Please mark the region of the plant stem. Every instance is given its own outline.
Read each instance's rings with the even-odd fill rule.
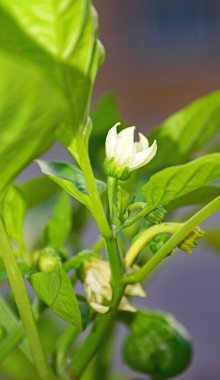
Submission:
[[[90,198],[90,209],[96,221],[100,231],[103,237],[107,238],[111,237],[112,233],[111,229],[106,218],[102,203],[100,197],[96,184],[88,153],[87,147],[83,138],[80,134],[77,134],[74,139],[72,144],[68,148],[71,153],[78,163],[83,173],[84,177],[86,183]]]
[[[108,195],[109,213],[109,218],[111,223],[113,222],[114,218],[114,207],[116,195],[117,179],[112,177],[107,177],[107,185]],[[113,224],[112,227],[114,227]]]
[[[163,260],[163,259],[167,257],[173,249],[177,247],[180,242],[196,227],[206,219],[214,213],[220,209],[220,196],[219,196],[207,205],[194,215],[186,222],[182,224],[182,226],[149,261],[140,269],[137,272],[130,274],[124,276],[124,283],[134,283],[139,282],[145,279]]]
[[[135,260],[142,249],[156,236],[162,233],[168,233],[172,234],[176,233],[181,226],[181,224],[177,223],[165,223],[157,225],[151,227],[143,232],[129,249],[125,257],[125,263],[127,267],[131,267],[131,266]]]
[[[103,315],[98,315],[95,321],[92,329],[83,344],[75,354],[74,360],[71,365],[70,369],[73,374],[75,380],[79,379],[89,363],[101,347],[102,343],[105,339],[106,331],[110,327],[113,320],[117,311],[117,308],[119,304],[124,291],[124,286],[119,285],[117,291],[114,296],[111,309],[107,314]]]
[[[72,325],[68,325],[64,332],[59,339],[57,343],[56,356],[56,366],[58,373],[62,374],[62,373],[64,369],[66,355],[68,351],[69,348],[78,334],[80,332]]]
[[[137,214],[134,217],[130,218],[124,222],[121,228],[122,229],[126,228],[137,222],[146,215],[155,209],[155,207],[151,207],[148,205],[146,205],[143,209],[141,206],[141,211]]]
[[[0,362],[4,360],[11,352],[14,348],[18,346],[20,342],[23,338],[24,337],[24,333],[23,326],[19,325],[21,326],[17,327],[0,342]]]
[[[90,198],[90,209],[96,221],[99,228],[100,232],[105,240],[108,256],[112,274],[113,288],[119,278],[121,280],[122,275],[124,272],[124,268],[122,260],[110,226],[107,220],[100,197],[96,184],[88,153],[88,150],[82,135],[77,134],[75,138],[72,145],[68,148],[71,153],[77,161],[83,173],[89,194]]]
[[[30,303],[26,289],[14,255],[8,240],[8,237],[5,228],[1,219],[0,220],[0,232],[1,236],[0,245],[0,249],[3,260],[8,276],[14,296],[17,307],[22,321],[27,338],[29,343],[34,363],[39,374],[42,380],[54,380],[55,378],[46,360],[45,354],[43,349],[36,325],[33,315]]]
[[[123,276],[125,271],[123,261],[118,248],[117,243],[114,238],[110,238],[112,239],[105,239],[106,247],[108,255],[109,263],[111,268],[112,278],[112,283],[113,291],[121,281],[122,277]]]

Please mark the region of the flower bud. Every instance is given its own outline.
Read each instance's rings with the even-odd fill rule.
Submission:
[[[139,133],[139,141],[134,143],[134,134],[135,128],[134,126],[126,128],[117,134],[117,126],[121,123],[118,123],[112,127],[107,134],[105,146],[106,150],[106,158],[104,164],[104,170],[107,176],[113,177],[117,179],[124,180],[128,178],[131,171],[135,170],[145,165],[151,161],[155,155],[157,150],[157,144],[155,140],[150,148],[147,138],[141,133]]]
[[[156,209],[152,211],[148,214],[145,217],[145,219],[149,221],[150,223],[155,224],[160,224],[164,218],[167,211],[161,205],[156,208]]]
[[[55,270],[57,266],[57,265],[60,261],[60,259],[56,252],[53,248],[49,247],[46,247],[40,251],[40,255],[38,261],[38,266],[40,271],[43,272],[51,272]]]

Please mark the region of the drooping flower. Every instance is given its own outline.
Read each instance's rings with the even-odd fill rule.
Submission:
[[[95,258],[92,260],[87,262],[84,268],[83,279],[85,294],[87,301],[91,307],[93,309],[99,313],[104,314],[108,312],[111,307],[105,304],[110,302],[112,299],[111,274],[110,268],[108,262],[99,258]],[[124,294],[118,308],[119,310],[130,311],[134,312],[137,309],[131,305],[128,301],[126,296],[134,296],[145,297],[146,295],[145,291],[139,283],[132,285],[128,285],[125,290]]]
[[[124,179],[128,178],[130,172],[139,168],[145,165],[151,161],[155,155],[157,151],[157,144],[156,139],[150,147],[149,143],[146,137],[141,133],[139,133],[139,141],[135,142],[134,139],[134,135],[135,127],[133,126],[126,128],[117,134],[117,128],[120,123],[117,123],[110,129],[107,135],[106,140],[105,146],[106,154],[106,159],[104,165],[106,175],[114,177],[118,179]]]
[[[204,235],[204,231],[201,230],[199,226],[198,226],[192,230],[179,244],[178,247],[182,250],[190,254],[192,254],[192,249],[197,247],[198,246],[197,241]]]

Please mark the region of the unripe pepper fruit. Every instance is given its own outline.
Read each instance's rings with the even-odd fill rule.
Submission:
[[[140,372],[151,375],[153,379],[165,379],[175,377],[187,368],[191,361],[192,355],[192,349],[191,340],[189,335],[185,328],[172,317],[168,315],[164,315],[157,312],[136,312],[136,316],[132,322],[130,332],[124,343],[123,350],[124,361],[133,369]]]

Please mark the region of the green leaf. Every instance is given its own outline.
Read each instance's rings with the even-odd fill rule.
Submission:
[[[31,208],[49,199],[60,190],[59,186],[48,178],[47,176],[42,175],[28,180],[24,182],[18,186],[22,193],[25,199],[25,201],[27,208]]]
[[[211,185],[207,185],[202,187],[184,195],[177,199],[176,199],[170,203],[168,207],[167,206],[168,211],[181,207],[185,206],[202,205],[203,205],[210,202],[217,197],[220,193],[220,187],[218,186]]]
[[[48,306],[59,316],[67,322],[72,324],[76,326],[80,331],[82,327],[81,315],[77,300],[73,290],[71,282],[65,271],[63,269],[61,265],[58,265],[56,271],[47,273],[43,272],[39,272],[31,276],[31,283],[39,298]]]
[[[92,310],[88,304],[86,300],[83,296],[79,295],[76,295],[80,310],[82,319],[82,326],[83,330],[85,330],[92,318],[93,311]]]
[[[16,252],[18,247],[18,255],[23,255],[22,251],[25,245],[24,241],[23,226],[26,207],[25,201],[23,196],[19,188],[15,186],[11,186],[7,192],[3,202],[2,203],[2,215],[5,225],[9,238],[13,240],[13,241],[18,246],[15,248]]]
[[[62,248],[65,243],[70,231],[71,227],[71,222],[72,216],[71,209],[71,205],[69,197],[64,191],[59,196],[54,209],[52,217],[48,223],[45,229],[44,238],[47,245],[56,249]]]
[[[42,172],[50,177],[54,181],[58,184],[71,195],[89,208],[89,198],[87,190],[85,181],[82,173],[80,169],[73,165],[72,164],[54,161],[45,161],[37,160]],[[106,186],[104,182],[96,180],[97,187],[100,193],[104,192]]]
[[[163,170],[152,176],[147,184],[143,186],[142,190],[147,202],[147,207],[153,209],[160,205],[166,205],[173,201],[219,178],[220,178],[220,154],[217,153],[204,156],[187,164],[171,167]]]
[[[159,168],[186,162],[207,143],[213,140],[219,131],[220,119],[220,91],[216,91],[195,101],[171,116],[166,120],[157,128],[153,130],[149,137],[149,141],[157,140],[158,146],[157,154],[148,167],[149,169],[154,170]]]
[[[34,5],[32,1],[18,0],[11,2],[4,0],[0,0],[0,21],[1,25],[0,36],[0,130],[1,137],[0,158],[0,191],[4,188],[31,160],[47,150],[55,138],[57,132],[68,145],[76,131],[83,124],[87,117],[91,92],[95,76],[103,57],[103,50],[97,38],[97,18],[90,0],[65,1],[67,0],[40,0]]]

